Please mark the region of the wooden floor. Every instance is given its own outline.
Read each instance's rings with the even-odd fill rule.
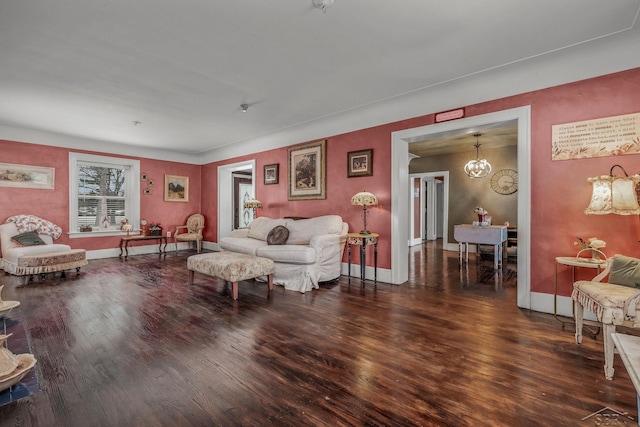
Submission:
[[[581,420],[605,407],[637,417],[635,391],[618,356],[615,361],[616,377],[612,382],[604,379],[602,340],[586,338],[581,346],[576,345],[570,325],[565,330],[552,316],[516,308],[516,265],[510,262],[499,276],[493,275],[492,260],[470,261],[469,269],[460,271],[456,253],[444,253],[431,244],[410,250],[411,280],[400,286],[367,284],[363,292],[355,278],[349,287],[345,278],[303,295],[278,287],[269,295],[265,283],[241,282],[239,301],[230,299],[230,289],[220,281],[197,274],[194,286],[187,285],[186,257],[194,252],[166,255],[141,255],[120,259],[92,260],[78,278],[51,279],[22,286],[15,276],[0,276],[4,300],[20,300],[19,313],[38,363],[35,368],[42,392],[0,407],[0,425],[24,426],[439,426],[597,426],[596,416]],[[620,420],[631,426],[635,422],[624,416]]]

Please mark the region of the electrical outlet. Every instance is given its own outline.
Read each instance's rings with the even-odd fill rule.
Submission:
[[[170,238],[171,236],[171,231],[167,231],[167,238]]]

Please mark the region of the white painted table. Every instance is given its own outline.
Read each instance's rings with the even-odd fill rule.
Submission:
[[[463,224],[454,226],[454,238],[459,244],[459,261],[462,265],[462,246],[464,243],[465,251],[465,261],[468,262],[468,249],[469,243],[492,245],[494,246],[494,269],[498,269],[498,265],[502,263],[503,245],[507,238],[507,226],[478,226]],[[476,248],[476,253],[478,252]]]
[[[640,337],[618,333],[613,333],[612,337],[615,347],[618,351],[631,380],[637,392],[637,400],[639,415],[640,413]],[[638,418],[638,423],[640,426],[640,415]]]

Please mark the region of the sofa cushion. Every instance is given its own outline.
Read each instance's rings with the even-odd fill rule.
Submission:
[[[302,245],[295,245],[288,244],[284,245],[269,245],[263,246],[257,249],[256,256],[268,258],[276,262],[280,262],[290,264],[314,264],[317,260],[317,253],[315,249],[311,247]]]
[[[224,237],[220,239],[220,245],[221,249],[234,252],[241,253],[249,255],[256,255],[256,250],[263,246],[267,246],[266,242],[262,240],[240,237]]]
[[[276,219],[265,217],[259,217],[254,220],[249,224],[249,228],[248,237],[262,241],[266,241],[269,233],[274,227],[281,225],[285,225],[285,219]]]
[[[340,234],[342,230],[342,218],[338,215],[326,215],[318,217],[300,220],[288,220],[286,225],[289,230],[289,237],[286,244],[293,245],[307,245],[314,236],[321,234]]]
[[[286,243],[289,235],[289,230],[284,226],[276,226],[268,233],[266,241],[267,241],[268,245],[282,245]]]
[[[631,287],[640,288],[640,259],[619,255],[615,255],[612,264],[610,273],[608,279],[609,283]]]
[[[37,233],[33,231],[29,231],[12,236],[11,239],[16,242],[21,246],[32,246],[45,245],[46,243],[39,237]]]

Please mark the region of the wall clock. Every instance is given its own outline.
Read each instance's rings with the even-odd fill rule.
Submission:
[[[493,190],[500,194],[506,195],[516,193],[518,186],[518,175],[517,171],[510,169],[503,169],[498,171],[492,176],[491,181],[491,186]]]

